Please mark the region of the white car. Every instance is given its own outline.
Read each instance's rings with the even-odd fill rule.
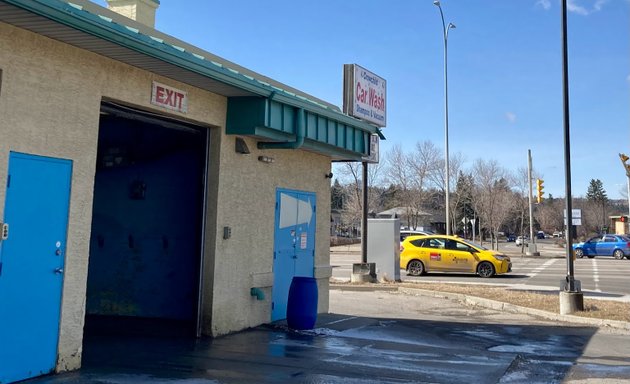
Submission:
[[[402,242],[406,237],[411,236],[426,235],[430,235],[434,234],[434,233],[430,231],[410,230],[400,230],[400,241]]]
[[[522,236],[518,236],[515,241],[515,245],[518,246],[523,246],[524,244],[526,245],[528,244],[528,240],[527,237]]]

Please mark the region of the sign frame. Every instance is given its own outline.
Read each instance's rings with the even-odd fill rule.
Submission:
[[[385,127],[387,114],[386,111],[387,92],[386,80],[378,76],[364,68],[356,64],[344,64],[343,110],[346,114],[370,123],[378,127]]]

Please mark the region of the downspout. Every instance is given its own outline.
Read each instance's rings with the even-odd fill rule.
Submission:
[[[304,108],[298,108],[297,113],[297,118],[295,130],[295,141],[289,142],[258,142],[257,146],[259,149],[297,149],[301,147],[304,143],[305,135],[305,112]],[[272,94],[269,101],[271,101]]]

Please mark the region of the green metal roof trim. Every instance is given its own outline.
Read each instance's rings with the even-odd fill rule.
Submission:
[[[86,11],[79,5],[59,0],[0,0],[4,2],[97,37],[201,75],[264,97],[272,96],[275,101],[306,110],[353,128],[370,134],[377,133],[383,137],[377,127],[344,114],[319,102],[285,90],[278,87],[239,72],[214,61],[207,60],[202,56],[185,50],[184,48],[169,44],[162,39],[143,34],[136,29],[115,22],[110,18]]]
[[[327,155],[336,160],[352,160],[359,161],[369,153],[370,133],[354,127],[303,109],[303,121],[299,121],[300,109],[286,104],[277,102],[272,98],[248,97],[231,97],[228,101],[226,133],[240,135],[253,136],[267,141],[258,143],[259,148],[303,148]]]

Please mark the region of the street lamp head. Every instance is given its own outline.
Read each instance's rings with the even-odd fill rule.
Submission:
[[[456,25],[452,23],[449,23],[447,28],[450,29],[455,29],[456,27]]]
[[[440,5],[440,1],[436,0],[432,2],[434,3],[433,4],[439,7]]]

